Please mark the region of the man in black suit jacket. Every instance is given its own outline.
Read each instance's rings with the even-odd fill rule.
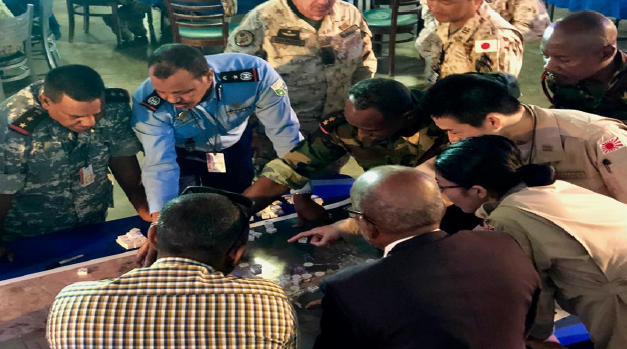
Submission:
[[[368,171],[356,180],[351,193],[353,210],[363,235],[369,243],[385,251],[384,257],[378,261],[350,268],[327,278],[322,287],[325,293],[322,303],[321,335],[316,340],[315,349],[349,348],[474,349],[525,349],[525,339],[535,316],[536,301],[539,294],[539,278],[532,264],[517,244],[508,234],[488,231],[462,231],[452,236],[438,229],[443,210],[440,189],[432,178],[412,168],[396,166],[382,166]]]

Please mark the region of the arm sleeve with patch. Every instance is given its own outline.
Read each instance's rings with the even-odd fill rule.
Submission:
[[[265,26],[259,15],[259,12],[255,9],[254,9],[246,15],[242,21],[233,31],[229,36],[227,42],[227,46],[224,52],[242,53],[257,56],[266,60],[266,53],[263,47],[264,40]]]
[[[363,52],[362,65],[355,70],[352,77],[352,83],[354,84],[360,81],[365,79],[372,78],[376,72],[377,68],[377,60],[374,54],[372,46],[372,34],[367,24],[366,20],[362,17],[360,25],[360,29],[362,37],[363,47]]]
[[[287,87],[277,72],[268,64],[264,62],[263,66],[258,68],[261,80],[258,86],[256,108],[255,113],[265,128],[265,131],[268,137],[272,142],[275,150],[280,157],[285,155],[297,145],[303,138],[299,131],[300,125],[296,115],[291,106],[289,98],[287,94]]]
[[[106,118],[110,123],[108,130],[111,141],[109,151],[110,157],[132,156],[141,151],[141,146],[131,127],[131,117],[132,111],[129,103],[130,98],[127,90],[114,88],[116,89],[107,89],[105,97],[106,99]]]
[[[26,179],[26,173],[27,169],[26,162],[26,153],[29,146],[30,136],[22,134],[10,128],[9,129],[8,115],[10,111],[5,104],[0,111],[0,194],[10,195],[14,194],[24,187]]]
[[[609,119],[599,121],[606,125],[603,130],[597,133],[588,140],[588,153],[599,172],[612,197],[619,201],[627,204],[627,127],[617,121]]]
[[[134,131],[145,151],[142,172],[142,181],[144,185],[149,206],[150,213],[159,212],[165,203],[178,195],[178,182],[180,174],[180,169],[176,161],[174,131],[170,115],[166,112],[157,113],[142,105],[139,99],[137,91],[133,98],[133,112],[131,124]]]
[[[475,40],[475,45],[471,54],[471,59],[474,63],[477,72],[485,73],[502,71],[513,75],[517,77],[522,67],[523,53],[523,49],[522,38],[518,31],[510,29],[502,29],[497,31],[489,39],[481,40]]]
[[[300,142],[295,148],[280,159],[276,159],[267,164],[262,173],[262,176],[266,177],[277,183],[285,185],[293,189],[299,189],[303,187],[315,173],[322,170],[342,157],[348,152],[333,140],[332,129],[338,125],[328,124],[324,126],[322,124],[319,129],[308,135],[306,139]],[[337,119],[339,123],[344,123],[343,119]]]

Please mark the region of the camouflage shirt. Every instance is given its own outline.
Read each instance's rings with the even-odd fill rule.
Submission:
[[[304,186],[313,175],[339,159],[346,154],[350,154],[364,170],[384,165],[401,165],[414,167],[436,155],[447,142],[446,135],[429,120],[423,124],[419,120],[413,129],[406,129],[400,134],[366,143],[357,138],[357,129],[346,121],[342,110],[330,114],[320,123],[319,129],[311,133],[290,152],[280,159],[276,159],[267,164],[261,175],[266,177],[277,183],[286,185],[293,189],[299,189]]]
[[[571,86],[560,86],[555,83],[549,74],[543,74],[543,85],[545,94],[554,107],[560,109],[574,109],[617,119],[627,122],[627,52],[619,51],[615,58],[617,62],[618,68],[608,84],[586,80],[580,81],[577,85]]]
[[[440,40],[440,47],[432,53],[433,71],[437,74],[432,80],[454,74],[470,72],[491,72],[503,71],[518,76],[522,66],[523,52],[522,36],[520,32],[489,7],[487,3],[483,3],[479,8],[475,16],[466,22],[463,27],[450,34],[450,23],[439,23],[436,29],[436,34]]]
[[[11,205],[4,223],[4,240],[11,240],[20,237],[33,236],[55,231],[104,221],[107,209],[112,203],[112,184],[109,178],[108,164],[111,157],[134,156],[141,148],[130,126],[130,110],[128,93],[121,89],[107,89],[105,114],[89,132],[74,133],[51,118],[38,102],[38,96],[43,82],[36,82],[0,104],[0,194],[12,195]],[[81,187],[80,169],[88,166],[93,168],[94,182]]]
[[[258,6],[249,13],[229,37],[226,52],[237,52],[260,56],[265,59],[283,78],[288,88],[291,104],[301,123],[301,129],[307,132],[316,129],[321,117],[333,111],[342,109],[350,87],[356,82],[373,76],[377,67],[377,61],[372,50],[371,33],[365,20],[360,12],[355,6],[343,1],[337,1],[329,13],[321,22],[318,30],[295,13],[290,7],[287,0],[271,0]]]

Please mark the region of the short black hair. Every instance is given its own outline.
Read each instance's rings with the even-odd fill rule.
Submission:
[[[387,118],[400,116],[409,111],[414,110],[414,103],[411,91],[401,83],[392,79],[378,78],[366,79],[356,83],[349,91],[349,99],[357,110],[364,110],[373,107],[383,114]]]
[[[160,47],[149,56],[148,63],[149,68],[154,67],[152,75],[160,79],[167,79],[181,69],[186,70],[196,78],[200,78],[205,75],[208,69],[208,65],[202,51],[194,47],[182,44],[167,44]]]
[[[180,196],[170,201],[163,207],[157,223],[157,243],[158,249],[175,256],[184,256],[188,253],[204,254],[210,256],[214,256],[218,260],[226,255],[233,249],[244,245],[247,241],[249,225],[248,217],[243,208],[224,195],[212,193],[193,193]]]
[[[449,117],[462,124],[467,124],[474,127],[481,127],[489,113],[499,113],[505,115],[512,115],[519,111],[521,104],[510,92],[505,84],[478,74],[454,74],[440,80],[427,90],[423,103],[423,110],[434,118]]]
[[[93,69],[84,65],[71,64],[58,67],[51,70],[45,75],[43,87],[44,94],[56,103],[60,102],[63,96],[66,95],[74,100],[82,102],[88,102],[103,97],[105,86],[101,76]]]
[[[523,182],[529,186],[539,186],[552,184],[555,180],[555,171],[551,166],[536,164],[524,165],[518,148],[512,141],[505,137],[494,135],[486,135],[477,137],[471,137],[455,143],[443,150],[441,154],[437,156],[435,164],[436,173],[449,181],[468,189],[475,185],[481,186],[490,192],[500,197],[519,184]]]

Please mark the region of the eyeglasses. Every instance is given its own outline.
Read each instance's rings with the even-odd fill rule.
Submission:
[[[461,188],[464,186],[458,185],[446,186],[442,186],[438,184],[437,184],[440,191],[442,193],[447,189],[457,188]]]
[[[349,213],[349,217],[352,218],[362,218],[369,222],[370,223],[376,226],[377,224],[372,220],[366,216],[365,215],[362,211],[353,210],[350,206],[348,207],[343,208],[343,210]]]

